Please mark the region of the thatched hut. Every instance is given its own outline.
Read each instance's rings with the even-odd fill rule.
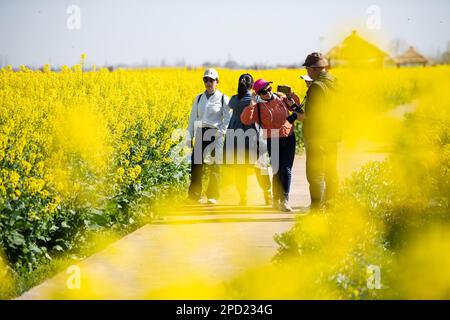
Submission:
[[[396,63],[397,67],[404,66],[426,66],[430,61],[425,57],[418,52],[417,52],[415,48],[411,46],[408,50],[401,55],[395,58],[394,61]]]
[[[354,30],[351,35],[344,39],[343,42],[331,49],[326,55],[327,58],[331,67],[335,67],[339,66],[344,67],[354,67],[377,68],[382,68],[390,58],[388,54],[374,45],[367,41],[357,34],[357,30]]]

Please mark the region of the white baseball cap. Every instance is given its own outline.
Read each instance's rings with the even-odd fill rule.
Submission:
[[[309,75],[302,75],[299,77],[308,82],[313,82],[314,80],[312,78],[311,79]]]
[[[217,80],[218,78],[218,72],[214,69],[210,68],[212,69],[207,69],[204,73],[204,78],[206,77],[210,78],[214,80]]]

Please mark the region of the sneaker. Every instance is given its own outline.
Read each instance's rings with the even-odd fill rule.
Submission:
[[[217,200],[213,198],[211,198],[207,200],[208,205],[209,204],[213,204],[213,205],[217,204]]]
[[[280,206],[279,207],[280,211],[287,212],[291,212],[294,210],[289,206],[288,201],[285,200],[280,202]]]

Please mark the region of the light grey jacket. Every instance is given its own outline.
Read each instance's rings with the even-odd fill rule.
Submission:
[[[233,111],[228,106],[229,102],[229,98],[218,90],[217,90],[208,100],[205,93],[196,96],[193,102],[192,108],[189,119],[188,130],[191,138],[193,138],[195,127],[210,128],[216,128],[223,134],[225,134]],[[222,103],[222,94],[223,96],[223,106]]]

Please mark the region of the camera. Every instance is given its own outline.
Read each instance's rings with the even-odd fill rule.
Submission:
[[[303,105],[302,103],[300,106],[296,105],[295,106],[293,110],[294,112],[298,112],[296,113],[292,113],[291,115],[286,118],[289,123],[293,124],[298,117],[297,113],[303,114],[304,114]]]
[[[288,98],[289,99],[291,99],[292,89],[290,86],[286,85],[279,85],[277,88],[277,92],[285,94]],[[297,116],[298,117],[296,113],[292,113],[291,115],[287,117],[288,122],[292,124],[297,120]],[[302,114],[304,113],[303,109],[303,105],[297,106],[299,105],[295,105],[294,110],[292,111]]]

